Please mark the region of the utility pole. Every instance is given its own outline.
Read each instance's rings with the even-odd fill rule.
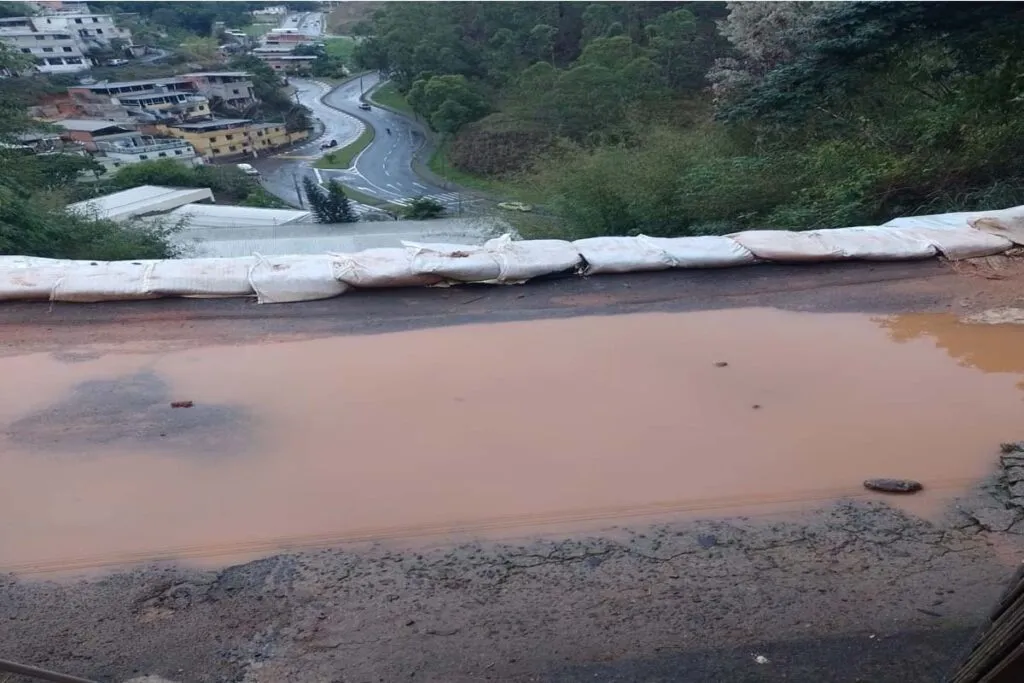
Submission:
[[[300,208],[304,209],[304,202],[301,190],[297,178],[297,176],[293,171],[292,176],[295,189],[298,199],[300,206]]]
[[[363,77],[361,73],[359,77],[360,93],[360,98],[362,98],[364,94],[363,81]]]

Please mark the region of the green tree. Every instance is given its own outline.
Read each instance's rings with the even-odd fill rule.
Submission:
[[[416,80],[408,94],[408,101],[415,111],[425,117],[430,122],[432,129],[445,133],[455,133],[463,126],[482,117],[488,113],[489,107],[483,94],[462,75],[445,75]]]
[[[417,197],[412,200],[405,209],[404,215],[407,219],[416,220],[426,220],[439,218],[445,214],[445,207],[440,203],[434,199],[423,197]]]
[[[304,176],[302,182],[304,193],[311,210],[318,223],[350,223],[358,221],[358,217],[352,208],[350,201],[344,192],[343,186],[335,180],[329,180],[324,190],[309,176]]]

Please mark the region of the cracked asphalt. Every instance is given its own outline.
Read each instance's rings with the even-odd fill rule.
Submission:
[[[0,574],[0,651],[3,657],[105,682],[152,673],[180,683],[234,681],[249,683],[361,683],[411,680],[444,683],[490,681],[934,683],[951,671],[1019,565],[1024,547],[1024,512],[1016,489],[1024,480],[1024,455],[1000,452],[1000,443],[1021,435],[992,434],[992,478],[932,520],[915,517],[881,503],[839,501],[796,512],[701,519],[632,520],[618,526],[485,541],[458,537],[415,542],[390,541],[282,554],[229,567],[206,569],[166,562],[71,578]],[[995,279],[968,263],[954,269],[932,263],[769,267],[710,273],[678,272],[546,282],[519,288],[460,288],[355,294],[305,306],[257,307],[238,301],[155,301],[93,306],[12,304],[4,307],[3,339],[20,353],[54,352],[86,343],[153,348],[388,331],[494,320],[758,305],[802,310],[921,311],[969,310],[1017,301],[1022,274],[1008,264]],[[41,439],[45,425],[24,424],[19,435]]]

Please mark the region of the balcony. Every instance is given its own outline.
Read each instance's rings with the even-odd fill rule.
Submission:
[[[148,138],[155,141],[149,144],[135,145],[119,145],[108,143],[98,142],[97,145],[100,150],[110,153],[145,154],[192,147],[187,141],[174,139],[162,140],[158,143],[152,138]]]

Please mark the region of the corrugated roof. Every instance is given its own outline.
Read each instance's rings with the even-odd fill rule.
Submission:
[[[127,122],[123,122],[95,119],[65,119],[56,121],[54,123],[68,130],[74,131],[93,132],[112,127],[119,127],[129,131],[135,130],[134,124]]]
[[[252,121],[249,119],[215,119],[210,121],[186,124],[176,124],[172,127],[179,129],[190,130],[204,130],[213,129],[222,126],[237,126],[246,124]]]
[[[101,218],[118,220],[138,216],[169,211],[185,205],[206,200],[213,201],[213,193],[207,188],[178,188],[144,185],[138,187],[72,204],[67,207],[69,211],[95,216]]]
[[[171,220],[187,219],[186,230],[209,229],[230,229],[275,227],[304,221],[308,222],[312,221],[310,212],[300,210],[259,208],[239,206],[200,204],[189,204],[170,211],[167,215]]]

